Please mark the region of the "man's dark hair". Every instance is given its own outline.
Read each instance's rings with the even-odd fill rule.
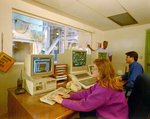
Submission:
[[[103,41],[103,43],[107,43],[108,45],[108,41]]]
[[[138,59],[138,53],[134,51],[129,51],[131,52],[124,53],[128,56],[133,57],[136,62]]]

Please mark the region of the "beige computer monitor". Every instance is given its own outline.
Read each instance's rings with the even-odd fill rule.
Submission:
[[[88,65],[88,72],[92,75],[93,74],[92,71],[92,67],[94,67],[93,63],[92,65]]]
[[[87,60],[88,62],[87,57],[87,51],[85,50],[69,49],[65,49],[64,54],[57,54],[57,63],[66,64],[68,65],[68,73],[72,73],[83,72],[87,72]]]
[[[107,59],[107,52],[94,51],[92,51],[91,54],[91,64],[93,64],[93,61],[98,58],[102,58],[102,57]]]
[[[43,55],[33,54],[29,54],[25,57],[24,64],[24,69],[26,73],[29,77],[39,76],[42,77],[40,76],[45,76],[52,75],[54,72],[54,55]]]

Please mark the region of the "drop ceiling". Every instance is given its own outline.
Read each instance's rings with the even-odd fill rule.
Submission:
[[[150,15],[149,17],[150,11],[150,0],[21,0],[32,4],[33,4],[44,9],[51,10],[49,11],[54,12],[60,15],[62,15],[80,22],[91,26],[101,30],[104,31],[134,26],[146,24],[150,23]],[[122,18],[124,17],[118,18],[118,14],[120,16],[124,16],[124,14],[129,14],[127,15],[133,17],[131,18],[124,18],[126,19]],[[117,24],[123,21],[123,22],[130,22],[130,24],[126,23],[124,24],[126,25]],[[116,15],[117,22],[114,22],[111,18],[110,20],[111,16],[113,19]],[[131,19],[135,21],[136,22],[132,24],[130,20]]]

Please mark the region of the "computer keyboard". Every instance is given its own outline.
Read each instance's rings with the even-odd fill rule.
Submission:
[[[52,105],[56,103],[54,100],[51,100],[52,96],[57,94],[59,92],[67,93],[67,94],[72,91],[62,87],[59,87],[59,88],[55,90],[40,98],[41,101],[49,104]]]
[[[87,79],[79,81],[81,83],[85,85],[86,86],[92,85],[96,83],[96,79],[94,78],[91,78]]]
[[[85,73],[81,74],[76,74],[75,76],[78,78],[82,78],[89,77],[89,74],[88,73]]]

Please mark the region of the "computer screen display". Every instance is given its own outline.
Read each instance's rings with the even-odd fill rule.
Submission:
[[[68,73],[72,74],[70,73],[86,72],[87,70],[87,65],[88,61],[87,56],[87,52],[86,50],[70,49],[65,49],[64,52],[64,54],[58,54],[57,57],[57,63],[63,64],[67,64],[68,68]]]
[[[52,70],[51,67],[51,58],[33,58],[33,73],[39,73],[44,72],[48,72]]]
[[[93,64],[94,60],[98,58],[106,58],[107,60],[107,52],[96,51],[92,51],[91,54],[91,64]]]
[[[95,65],[88,65],[88,72],[92,75],[93,74],[92,69],[94,66]]]
[[[98,58],[103,58],[101,57],[106,58],[107,58],[107,53],[105,53],[99,52],[98,54]]]
[[[73,51],[73,56],[72,54],[73,58],[73,67],[86,66],[86,52],[83,52]]]
[[[45,76],[52,75],[54,72],[54,55],[42,55],[28,54],[26,58],[25,56],[24,67],[24,69],[27,75],[31,77],[34,76]]]

